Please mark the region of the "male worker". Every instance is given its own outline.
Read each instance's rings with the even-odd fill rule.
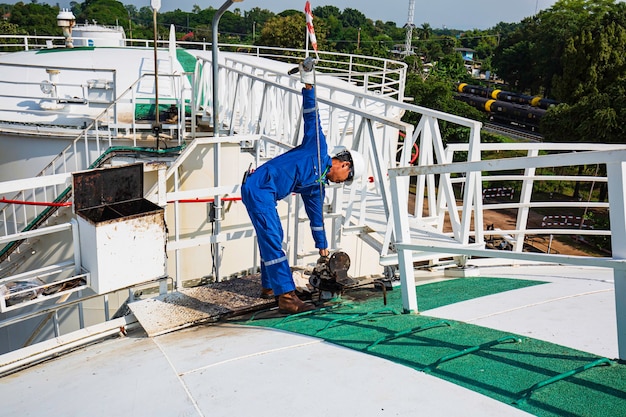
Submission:
[[[278,201],[293,193],[299,193],[303,200],[315,243],[320,255],[325,257],[329,256],[328,246],[323,221],[323,213],[324,185],[329,181],[340,183],[346,181],[350,182],[361,175],[364,166],[362,158],[357,152],[344,150],[333,157],[328,155],[326,139],[322,130],[316,105],[314,85],[315,81],[312,59],[308,58],[304,63],[299,65],[301,80],[306,86],[302,89],[303,100],[304,137],[302,143],[293,149],[270,160],[248,175],[241,187],[242,199],[256,231],[261,258],[261,274],[262,286],[261,297],[265,298],[278,297],[279,311],[292,314],[312,310],[316,307],[300,300],[295,292],[295,286],[286,255],[282,248],[283,230],[276,206]]]

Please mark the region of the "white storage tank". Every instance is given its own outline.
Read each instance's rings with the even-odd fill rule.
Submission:
[[[125,34],[124,29],[120,26],[105,26],[94,24],[77,25],[72,30],[72,35],[74,43],[74,47],[91,47],[95,46],[100,47],[116,47],[125,46]]]

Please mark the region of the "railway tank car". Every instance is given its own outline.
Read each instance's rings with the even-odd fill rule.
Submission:
[[[456,94],[455,99],[465,102],[478,109],[487,112],[490,118],[493,122],[511,125],[534,132],[539,131],[540,121],[546,111],[545,109],[524,105],[468,94]]]
[[[546,110],[553,106],[554,106],[560,103],[554,100],[545,98],[538,96],[533,96],[507,91],[463,83],[457,83],[457,89],[458,93],[474,95],[495,100],[504,101],[522,105],[526,105]]]

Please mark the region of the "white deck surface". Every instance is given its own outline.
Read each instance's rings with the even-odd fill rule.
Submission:
[[[1,415],[14,416],[245,416],[370,416],[385,415],[408,416],[507,416],[528,415],[515,408],[432,376],[377,357],[329,344],[322,340],[272,329],[222,324],[195,327],[150,338],[141,330],[131,332],[128,337],[106,340],[3,378],[0,393]],[[617,354],[614,295],[611,270],[560,266],[531,265],[515,267],[490,267],[482,264],[480,275],[549,281],[550,283],[501,293],[422,312],[427,315],[464,321],[532,337],[614,358]]]
[[[545,281],[549,283],[501,293],[462,302],[421,312],[426,315],[456,320],[543,340],[613,359],[618,357],[618,349],[613,270],[605,268],[577,267],[558,265],[524,265],[516,267],[489,267],[482,265],[479,274],[484,277],[498,277]]]
[[[152,338],[136,335],[97,344],[2,379],[3,387],[0,391],[1,415],[12,416],[256,416],[462,416],[522,416],[527,414],[507,405],[424,373],[369,355],[328,344],[321,340],[274,330],[225,324],[192,328]]]

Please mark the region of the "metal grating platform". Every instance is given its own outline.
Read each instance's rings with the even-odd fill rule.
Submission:
[[[275,304],[274,300],[263,299],[259,297],[261,286],[259,274],[243,277],[199,287],[183,289],[177,292],[165,294],[157,297],[130,303],[129,307],[149,336],[153,337],[200,323],[217,321],[223,318],[269,307]]]

